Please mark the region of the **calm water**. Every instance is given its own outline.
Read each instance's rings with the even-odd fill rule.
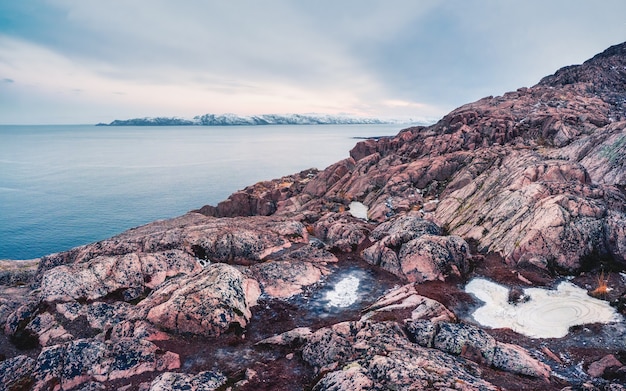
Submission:
[[[322,169],[346,156],[357,141],[353,137],[394,135],[403,127],[399,125],[354,125],[231,127],[102,127],[73,125],[69,126],[0,126],[0,259],[29,259],[110,237],[127,229],[158,219],[174,217],[207,204],[215,204],[237,190],[259,181],[276,178],[313,167]]]

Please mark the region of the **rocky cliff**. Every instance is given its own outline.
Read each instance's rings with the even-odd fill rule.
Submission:
[[[596,324],[572,328],[566,338],[532,339],[508,330],[482,328],[470,314],[481,302],[463,291],[463,284],[477,275],[511,286],[510,303],[524,301],[523,287],[535,286],[551,287],[564,276],[626,314],[626,43],[612,47],[581,65],[563,68],[531,88],[523,88],[500,97],[488,97],[456,109],[432,126],[407,128],[394,137],[359,142],[345,159],[320,172],[313,169],[247,187],[215,206],[206,206],[180,217],[135,228],[110,239],[44,257],[34,264],[0,264],[0,389],[124,390],[231,390],[538,389],[580,389],[623,390],[626,383],[626,326],[622,319],[608,325]],[[367,220],[353,216],[349,208],[362,204],[368,208]]]

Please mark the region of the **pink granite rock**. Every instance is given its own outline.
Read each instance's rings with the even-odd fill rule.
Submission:
[[[403,319],[420,320],[429,320],[433,322],[452,322],[456,321],[456,316],[440,302],[418,294],[414,284],[409,284],[394,289],[389,292],[380,298],[374,303],[363,310],[362,321],[370,319],[385,313],[408,313]]]
[[[372,264],[377,265],[409,282],[419,282],[435,280],[443,280],[452,275],[460,277],[468,272],[471,257],[468,244],[461,238],[457,236],[438,236],[439,228],[434,224],[420,218],[415,214],[408,214],[399,216],[379,225],[372,233],[372,239],[379,240],[362,252],[363,259]]]
[[[131,377],[142,373],[176,369],[180,367],[180,361],[177,354],[170,352],[164,352],[150,342],[136,339],[125,339],[117,341],[100,341],[80,339],[59,345],[44,348],[38,356],[31,375],[34,381],[33,390],[70,389],[91,381],[104,382]]]
[[[62,265],[49,270],[42,275],[41,286],[41,298],[48,302],[77,300],[81,299],[92,300],[104,297],[114,292],[136,289],[153,288],[162,283],[167,277],[176,275],[180,273],[192,273],[201,270],[201,264],[192,256],[179,250],[173,250],[151,254],[134,253],[118,256],[98,256],[87,261],[71,265]],[[129,298],[133,300],[132,294]]]
[[[396,323],[390,322],[373,323],[369,322],[345,322],[321,329],[311,335],[301,351],[303,359],[320,370],[320,377],[313,389],[322,389],[350,390],[354,387],[366,387],[370,383],[382,388],[435,387],[441,389],[454,387],[460,380],[469,386],[479,389],[494,390],[498,388],[480,378],[480,371],[478,367],[456,357],[435,349],[424,348],[409,341],[402,330]]]
[[[314,226],[314,233],[316,237],[325,242],[330,249],[335,249],[346,252],[355,251],[360,244],[367,238],[367,232],[369,232],[369,225],[365,222],[350,215],[345,213],[331,213],[327,214],[317,221]]]
[[[147,312],[146,319],[161,328],[176,333],[188,333],[209,336],[217,336],[225,332],[234,324],[244,329],[252,316],[248,304],[251,300],[245,296],[244,277],[238,270],[231,266],[223,264],[211,264],[198,274],[171,279],[154,291],[139,306]]]
[[[270,261],[251,266],[247,274],[259,282],[263,293],[272,298],[287,298],[302,293],[302,289],[318,282],[326,275],[330,274],[328,268],[319,264],[303,261]]]
[[[602,377],[607,370],[620,368],[624,366],[614,355],[607,355],[601,359],[590,364],[587,370],[588,374],[593,377]]]
[[[454,355],[458,355],[480,364],[496,367],[505,371],[527,376],[531,376],[548,380],[551,373],[550,367],[530,355],[527,350],[519,346],[498,341],[484,331],[472,325],[461,323],[451,323],[443,322],[435,324],[428,320],[407,321],[407,330],[413,339],[420,345],[434,348]]]

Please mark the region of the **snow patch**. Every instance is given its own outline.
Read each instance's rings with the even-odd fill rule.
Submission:
[[[349,208],[349,213],[354,217],[366,220],[368,219],[368,207],[362,203],[354,201],[350,203]]]
[[[337,282],[332,290],[326,293],[325,299],[328,301],[328,306],[333,307],[348,307],[355,303],[358,298],[358,290],[360,283],[360,279],[355,276],[350,275]]]
[[[524,289],[524,294],[529,297],[528,301],[516,304],[508,303],[509,289],[493,282],[480,278],[475,278],[466,285],[464,290],[485,303],[472,314],[473,318],[482,325],[493,328],[509,328],[516,332],[532,338],[560,338],[566,336],[571,326],[593,323],[607,323],[616,322],[622,319],[607,302],[590,297],[585,290],[567,281],[561,282],[554,291],[540,288],[530,288]]]

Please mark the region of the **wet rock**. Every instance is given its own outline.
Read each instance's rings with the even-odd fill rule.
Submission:
[[[525,295],[523,290],[517,287],[513,287],[509,290],[508,301],[511,305],[512,304],[522,303],[527,301],[530,299],[529,296]]]
[[[99,256],[83,263],[58,266],[44,273],[41,282],[41,298],[46,302],[84,300],[95,300],[116,292],[122,292],[151,289],[159,285],[167,278],[181,273],[186,274],[201,271],[201,266],[193,256],[178,250],[151,254],[132,253],[120,256]],[[129,301],[137,297],[137,293],[132,293],[127,297]]]
[[[16,391],[29,389],[33,382],[32,375],[35,365],[35,360],[27,356],[21,355],[0,362],[0,389],[8,391]]]
[[[252,299],[246,298],[244,277],[238,270],[231,266],[223,264],[211,264],[199,273],[191,276],[184,276],[170,280],[163,284],[148,297],[140,303],[140,308],[147,312],[146,319],[161,328],[178,333],[188,333],[209,336],[217,336],[228,330],[232,324],[237,324],[240,328],[245,328],[251,316],[248,304]]]
[[[302,289],[318,282],[331,271],[325,265],[339,261],[337,257],[323,248],[318,248],[312,245],[304,245],[298,244],[279,252],[270,255],[266,261],[240,270],[246,275],[258,283],[263,293],[270,297],[277,298],[287,298],[302,293]]]
[[[192,374],[168,372],[163,373],[153,380],[148,391],[190,390],[188,391],[210,391],[215,390],[221,387],[226,383],[227,379],[224,375],[218,372],[206,371],[196,374]]]

